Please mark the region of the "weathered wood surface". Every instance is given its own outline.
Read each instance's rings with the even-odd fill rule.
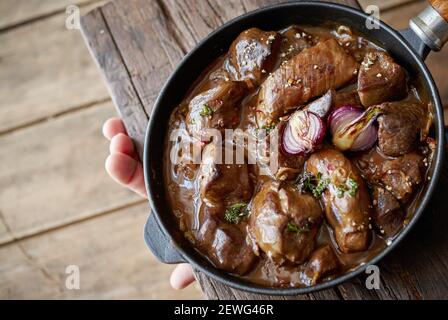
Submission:
[[[3,246],[0,251],[0,297],[4,298],[53,299],[154,299],[187,299],[200,298],[199,292],[194,286],[184,291],[174,291],[167,280],[173,267],[164,266],[148,253],[142,239],[142,227],[147,217],[147,202],[140,204],[93,219],[73,224],[65,228],[48,232],[43,235]],[[69,290],[66,286],[66,267],[73,264],[80,268],[80,290]]]
[[[104,169],[104,160],[108,154],[108,143],[102,135],[100,124],[114,114],[111,102],[106,102],[78,112],[61,116],[53,120],[0,136],[0,157],[3,161],[0,170],[0,225],[7,224],[9,231],[0,229],[0,244],[31,235],[112,210],[140,200],[138,196],[111,181]]]
[[[68,30],[65,26],[66,15],[64,11],[48,18],[0,33],[0,97],[0,134],[41,121],[58,114],[79,109],[109,99],[108,93],[86,48],[83,44],[82,37],[78,30]],[[92,9],[97,3],[81,7],[81,13]],[[4,6],[7,2],[0,2]],[[50,1],[55,4],[59,1]]]
[[[85,38],[105,77],[118,108],[124,119],[129,132],[141,148],[142,142],[141,137],[147,123],[147,118],[140,115],[149,115],[154,99],[166,78],[187,51],[206,35],[227,20],[245,12],[277,1],[228,1],[225,6],[216,1],[199,1],[193,6],[183,1],[150,1],[136,0],[130,1],[116,0],[84,17],[82,23]],[[210,279],[198,272],[197,277],[207,298],[221,299],[264,298],[321,299],[393,299],[446,298],[448,291],[448,278],[445,271],[448,258],[446,246],[448,234],[446,230],[447,220],[447,205],[441,201],[448,179],[446,173],[430,208],[426,213],[416,228],[401,246],[381,263],[382,287],[377,291],[367,290],[361,277],[336,288],[300,297],[272,297],[250,294],[229,288]],[[403,13],[403,8],[391,10],[390,21],[393,26],[406,23],[411,16]],[[424,1],[419,1],[415,5],[423,6]],[[436,61],[445,58],[437,55]]]
[[[0,30],[3,30],[7,28],[16,27],[21,24],[32,22],[56,13],[64,11],[68,5],[83,5],[95,2],[96,0],[2,0],[0,3]]]

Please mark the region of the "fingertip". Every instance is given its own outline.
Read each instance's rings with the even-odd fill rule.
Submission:
[[[111,177],[118,182],[122,184],[127,185],[130,181],[134,175],[137,165],[137,161],[131,157],[125,154],[121,153],[113,153],[108,156],[106,160],[105,165],[106,170]]]
[[[123,123],[120,117],[113,117],[113,118],[109,118],[104,124],[102,128],[103,136],[109,140],[110,140],[116,135],[120,133],[126,134],[126,131]]]
[[[183,289],[195,281],[195,280],[191,266],[191,265],[184,263],[185,264],[180,264],[176,266],[176,267],[173,271],[170,278],[170,283],[173,288],[177,290]]]
[[[112,138],[110,144],[110,152],[111,154],[116,153],[123,153],[128,155],[133,156],[134,152],[134,144],[131,138],[125,134],[123,133],[119,133],[113,137]]]

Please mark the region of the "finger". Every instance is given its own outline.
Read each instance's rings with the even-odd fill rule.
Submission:
[[[114,180],[130,189],[145,198],[147,197],[146,192],[144,181],[143,169],[141,163],[130,156],[126,154],[122,153],[114,153],[109,155],[107,159],[105,164],[106,170],[109,174]]]
[[[111,154],[118,153],[123,153],[128,155],[134,157],[134,144],[131,138],[128,136],[122,133],[118,133],[118,134],[114,136],[111,140],[110,145],[110,152]]]
[[[171,275],[170,280],[171,286],[175,289],[182,289],[186,287],[195,281],[192,268],[189,264],[183,263],[185,264],[180,264],[176,266]]]
[[[102,129],[103,133],[104,136],[109,140],[110,140],[116,135],[120,133],[126,134],[126,130],[122,121],[119,117],[115,117],[113,118],[109,118],[104,124]]]

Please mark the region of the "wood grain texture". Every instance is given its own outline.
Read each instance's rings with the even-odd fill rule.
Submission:
[[[43,120],[54,115],[80,108],[109,98],[106,88],[99,75],[94,63],[90,57],[78,30],[69,30],[65,28],[65,13],[60,13],[50,18],[44,19],[0,34],[0,97],[0,133]],[[87,6],[82,10],[88,10],[93,6]]]
[[[66,6],[74,4],[79,6],[95,2],[99,0],[2,0],[0,3],[0,30],[2,29],[9,28],[15,25],[30,21],[33,21],[65,10]]]
[[[371,5],[377,6],[381,11],[389,9],[395,7],[402,6],[416,0],[360,0],[358,1],[360,5],[363,9],[365,9]]]
[[[167,280],[173,268],[159,263],[147,250],[142,240],[142,227],[147,217],[147,202],[97,218],[79,223],[23,241],[0,247],[0,299],[24,297],[31,299],[184,299],[197,299],[201,297],[199,289],[194,286],[182,291],[174,291]],[[78,265],[80,272],[80,290],[68,290],[65,285],[67,275],[65,271],[68,265]]]
[[[429,0],[430,4],[437,10],[446,21],[448,21],[448,2],[445,0]]]
[[[225,6],[213,0],[199,2],[194,6],[188,5],[183,1],[168,0],[164,1],[148,2],[140,0],[126,1],[118,0],[91,14],[106,20],[85,18],[89,20],[89,33],[85,27],[84,34],[87,40],[97,37],[93,31],[100,25],[105,23],[115,43],[115,49],[121,58],[121,63],[127,71],[115,85],[119,87],[120,83],[132,84],[133,91],[140,99],[140,109],[149,115],[152,108],[152,91],[146,85],[154,80],[153,87],[165,81],[167,75],[185,53],[195,46],[198,41],[224,22],[247,11],[276,2],[248,0],[244,1],[231,1]],[[274,297],[250,294],[232,289],[210,279],[198,271],[196,275],[206,297],[214,299],[360,299],[432,298],[443,297],[448,291],[445,271],[448,254],[442,245],[430,245],[434,240],[440,244],[446,243],[447,232],[443,229],[447,222],[442,213],[448,211],[442,201],[434,200],[435,205],[431,207],[408,239],[392,254],[381,263],[382,286],[380,290],[366,290],[364,283],[364,277],[360,277],[339,287],[308,295],[297,297]],[[393,23],[407,23],[408,18],[401,7],[386,12],[398,11],[389,17]],[[102,61],[108,53],[106,44],[102,44],[92,51],[97,60]],[[133,119],[129,125],[145,126],[147,119]],[[151,55],[154,49],[156,58],[165,54],[165,60],[153,61]],[[441,185],[435,199],[441,199],[445,185]],[[155,74],[153,70],[156,62],[160,64],[161,72]],[[109,83],[110,77],[118,75],[103,70]],[[118,109],[122,112],[127,109],[126,104],[117,104]],[[149,30],[154,31],[150,36],[144,33]],[[143,69],[145,75],[150,74],[146,78],[141,75]],[[445,170],[444,183],[448,181]],[[434,218],[441,223],[434,224]],[[425,241],[421,241],[421,237],[426,237]],[[151,40],[151,45],[144,42]],[[439,279],[445,283],[439,284]],[[170,65],[165,68],[167,61]]]
[[[0,137],[0,157],[2,161],[0,168],[0,220],[8,226],[10,232],[0,227],[0,244],[79,220],[94,216],[140,200],[138,196],[114,183],[103,169],[104,161],[108,154],[108,142],[101,134],[101,123],[114,114],[113,105],[109,102],[78,112],[70,114],[21,130]]]

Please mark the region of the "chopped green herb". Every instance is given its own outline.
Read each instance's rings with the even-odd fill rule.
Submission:
[[[207,105],[209,104],[204,104],[202,110],[200,111],[200,115],[203,116],[208,116],[213,114],[214,112],[214,110]]]
[[[311,192],[314,188],[314,176],[310,173],[306,172],[300,175],[299,175],[296,181],[297,188],[300,193]]]
[[[345,192],[348,192],[349,195],[353,197],[355,196],[359,188],[359,186],[357,182],[351,178],[350,177],[346,180],[345,184],[341,184],[337,186],[336,187],[338,191],[337,194],[338,198],[342,198],[344,196]]]
[[[301,175],[300,175],[296,182],[298,190],[302,193],[307,192],[311,192],[315,198],[319,198],[323,192],[328,186],[330,182],[330,178],[322,179],[322,175],[319,171],[316,177],[315,177],[310,173],[307,172]]]
[[[330,183],[330,179],[328,178],[324,179],[323,180],[322,175],[319,171],[317,177],[317,185],[312,191],[314,197],[319,198],[321,197],[321,195],[326,188],[327,188]]]
[[[226,209],[224,219],[231,223],[237,224],[248,214],[247,205],[246,203],[237,203],[230,206]]]
[[[353,197],[355,196],[359,188],[359,186],[357,182],[351,178],[348,178],[347,181],[347,183],[350,189],[348,190],[349,194]]]
[[[310,227],[308,223],[301,227],[294,223],[289,222],[287,225],[287,230],[290,232],[301,234],[302,233],[306,233],[310,231]]]

